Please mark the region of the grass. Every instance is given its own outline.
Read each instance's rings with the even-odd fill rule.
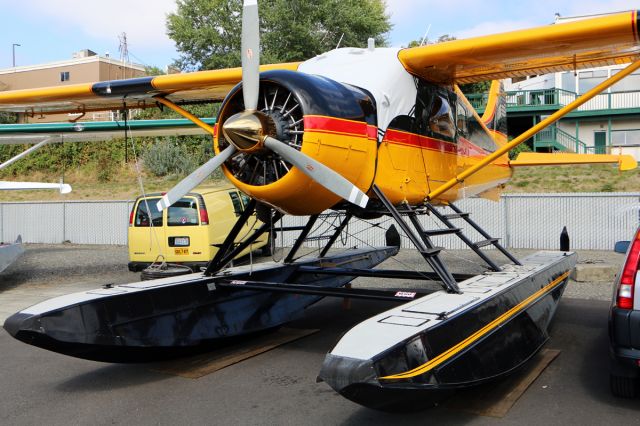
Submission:
[[[560,166],[520,167],[515,169],[513,177],[507,186],[505,192],[518,193],[595,192],[640,192],[640,169],[620,173],[613,165],[580,165],[578,166]],[[132,164],[119,164],[107,182],[100,181],[98,172],[90,166],[65,172],[65,182],[72,185],[73,191],[69,194],[60,194],[54,190],[44,191],[0,191],[0,201],[50,201],[73,200],[132,200],[141,193],[135,168]],[[167,191],[179,181],[181,177],[159,178],[143,172],[142,178],[145,192],[156,192]],[[22,181],[59,182],[59,174],[37,172],[13,177],[9,180]]]
[[[520,193],[594,192],[640,192],[640,169],[622,172],[618,171],[614,165],[577,165],[575,166],[555,166],[519,167],[514,170],[514,174],[506,188],[506,192]]]
[[[72,192],[68,194],[61,194],[54,190],[6,191],[0,191],[0,201],[51,201],[74,200],[130,200],[142,194],[134,165],[119,165],[110,179],[105,182],[100,180],[95,170],[80,169],[65,173],[64,181],[72,186]],[[142,178],[145,192],[153,192],[166,191],[175,185],[180,179],[179,177],[165,178],[160,178],[143,173]],[[49,173],[36,172],[26,175],[13,177],[6,180],[21,181],[58,182],[62,176]]]

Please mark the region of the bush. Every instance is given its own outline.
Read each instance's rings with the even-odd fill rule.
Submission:
[[[192,172],[197,166],[193,158],[189,155],[181,148],[175,144],[165,139],[150,146],[144,153],[142,157],[145,167],[150,172],[156,176],[186,175]]]
[[[514,160],[518,155],[519,153],[524,152],[532,152],[532,148],[528,145],[528,142],[524,142],[522,143],[511,150],[510,150],[508,155],[510,160]]]

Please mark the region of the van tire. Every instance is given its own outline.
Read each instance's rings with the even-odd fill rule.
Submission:
[[[161,267],[154,266],[152,265],[142,270],[141,275],[141,280],[144,281],[177,276],[182,275],[189,274],[193,272],[191,268],[187,266],[183,265],[173,264],[166,264]]]

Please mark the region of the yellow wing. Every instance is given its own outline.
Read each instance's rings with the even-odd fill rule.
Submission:
[[[619,170],[623,171],[635,169],[638,164],[634,157],[630,155],[587,154],[565,153],[544,153],[524,152],[519,154],[517,158],[509,162],[510,166],[514,167],[527,166],[560,165],[593,164],[618,164]]]
[[[492,35],[452,41],[431,45],[406,49],[399,52],[399,59],[407,70],[411,73],[433,82],[446,84],[457,83],[466,83],[548,73],[632,62],[637,59],[640,52],[638,33],[637,10],[599,17]]]
[[[162,95],[176,103],[205,100],[211,101],[222,100],[226,95],[242,78],[242,68],[228,69],[145,77],[101,82],[0,92],[0,111],[29,113],[34,114],[69,113],[80,113],[92,111],[122,109],[125,102],[128,108],[143,108],[157,105],[152,96]],[[261,71],[276,69],[297,70],[298,63],[279,64],[262,66]]]

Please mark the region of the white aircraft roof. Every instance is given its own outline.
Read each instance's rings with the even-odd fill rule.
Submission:
[[[377,104],[378,126],[383,132],[394,117],[408,114],[414,106],[416,98],[416,90],[413,77],[404,69],[397,56],[399,48],[380,48],[372,49],[350,48],[340,48],[322,54],[304,62],[299,66],[298,71],[310,74],[321,75],[342,83],[348,84],[368,90],[374,97]]]

